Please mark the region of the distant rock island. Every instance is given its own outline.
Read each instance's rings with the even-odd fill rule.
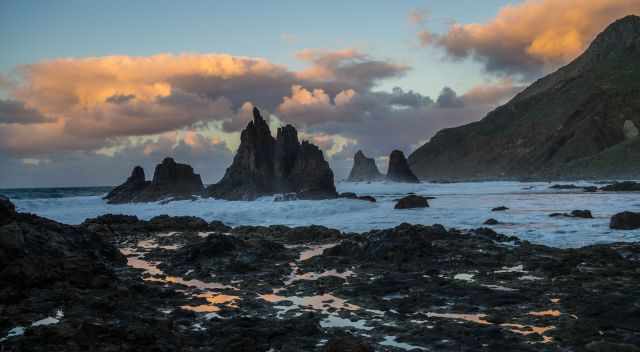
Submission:
[[[354,164],[347,181],[352,182],[362,182],[379,181],[384,180],[393,182],[416,183],[420,182],[411,170],[405,157],[403,152],[398,150],[393,150],[389,157],[388,171],[386,176],[380,173],[373,158],[367,158],[362,151],[358,151],[354,156]]]
[[[163,200],[169,198],[180,199],[189,198],[195,195],[201,195],[204,190],[204,186],[199,175],[194,173],[193,168],[186,164],[177,163],[171,158],[165,158],[162,162],[156,166],[152,181],[146,181],[143,168],[139,166],[134,167],[131,176],[121,185],[115,188],[104,197],[108,203],[113,204],[136,202],[149,202]]]
[[[207,188],[206,195],[211,197],[229,200],[253,200],[257,197],[282,193],[295,193],[298,199],[324,199],[337,197],[333,173],[321,150],[316,146],[306,141],[299,142],[297,131],[293,126],[287,125],[278,129],[276,139],[272,136],[269,127],[257,108],[253,108],[253,114],[254,118],[241,133],[241,142],[232,164],[227,170],[221,181]]]
[[[480,121],[463,126],[440,131],[427,143],[410,155],[409,164],[418,177],[431,180],[446,179],[569,178],[632,178],[640,175],[640,140],[637,135],[640,124],[640,17],[631,15],[612,23],[597,37],[583,54],[564,67],[534,83],[507,103],[491,112]]]
[[[378,169],[374,159],[372,158],[367,158],[360,149],[354,156],[354,164],[352,169],[347,180],[351,182],[375,181],[379,181],[385,179]]]
[[[420,182],[414,174],[411,169],[403,152],[399,150],[395,150],[390,153],[389,159],[389,163],[388,170],[386,178],[389,181],[397,182],[414,183],[418,183]]]

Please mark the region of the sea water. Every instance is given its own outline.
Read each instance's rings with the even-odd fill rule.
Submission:
[[[338,229],[347,232],[359,232],[393,227],[402,223],[421,224],[440,224],[461,229],[478,228],[489,218],[496,218],[501,224],[492,227],[498,232],[519,237],[532,242],[559,247],[578,247],[591,244],[624,241],[640,241],[640,230],[618,231],[609,229],[609,220],[613,214],[623,211],[640,211],[640,193],[628,192],[607,192],[587,193],[580,190],[559,190],[548,188],[554,183],[538,182],[486,182],[406,184],[379,182],[366,183],[338,182],[338,192],[354,192],[360,195],[371,195],[377,199],[377,203],[348,199],[338,199],[315,201],[306,200],[275,202],[273,197],[264,197],[252,202],[203,199],[181,201],[112,205],[107,204],[102,198],[109,188],[26,189],[18,190],[0,190],[0,194],[10,197],[21,212],[30,212],[68,224],[79,224],[87,218],[109,213],[135,215],[144,220],[160,214],[198,216],[208,221],[219,220],[229,225],[267,225],[278,224],[297,226],[316,224]],[[396,200],[411,192],[420,195],[435,197],[426,209],[394,210]],[[578,209],[592,210],[594,219],[584,219],[560,217],[551,218],[548,214],[569,212]],[[504,205],[510,209],[503,212],[492,212],[491,208]],[[595,185],[589,182],[577,182],[581,186]]]

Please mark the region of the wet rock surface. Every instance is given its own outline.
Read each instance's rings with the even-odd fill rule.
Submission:
[[[350,172],[349,176],[347,180],[351,182],[376,181],[382,180],[384,177],[379,171],[375,162],[374,158],[367,158],[362,151],[358,151],[354,156],[354,164]]]
[[[241,142],[232,164],[227,170],[223,178],[216,184],[209,186],[206,192],[208,196],[229,200],[254,200],[261,196],[272,195],[282,193],[295,193],[298,199],[322,199],[333,198],[337,197],[333,173],[319,148],[307,141],[299,142],[297,131],[293,126],[287,125],[278,129],[276,138],[272,137],[269,127],[256,107],[253,111],[254,118],[241,133]]]
[[[395,228],[348,235],[326,227],[248,226],[230,227],[189,217],[163,217],[147,221],[124,215],[110,215],[88,220],[80,226],[69,226],[19,212],[0,228],[0,296],[0,348],[9,351],[168,350],[207,351],[486,351],[507,350],[530,351],[569,351],[632,350],[640,344],[640,243],[619,243],[589,246],[577,249],[559,249],[533,244],[483,228],[463,231],[437,225],[429,226],[403,224]]]

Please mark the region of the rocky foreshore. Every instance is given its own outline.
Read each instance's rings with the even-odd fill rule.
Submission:
[[[1,201],[0,210],[0,351],[118,351],[122,350],[187,351],[551,351],[638,351],[640,344],[640,243],[616,243],[572,249],[559,249],[533,244],[483,228],[472,230],[447,229],[439,225],[427,226],[403,224],[394,228],[354,234],[317,226],[291,228],[286,226],[230,226],[197,218],[160,216],[146,221],[127,215],[105,215],[72,227],[29,214],[17,213],[9,201]]]

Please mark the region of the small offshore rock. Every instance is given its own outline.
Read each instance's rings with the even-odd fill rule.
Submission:
[[[635,182],[631,181],[626,181],[622,182],[616,182],[612,184],[605,186],[601,188],[602,191],[617,192],[619,192],[640,191],[640,183]]]
[[[416,195],[410,195],[400,199],[397,203],[394,208],[397,209],[401,209],[422,208],[429,207],[428,200],[424,197]]]
[[[499,221],[493,218],[491,218],[487,220],[482,224],[487,225],[495,225],[499,224]]]
[[[610,224],[610,228],[613,229],[629,230],[636,229],[640,228],[640,213],[626,211],[621,213],[615,214],[611,219]]]
[[[509,210],[509,208],[505,206],[501,206],[493,208],[492,209],[491,211],[497,212],[498,211],[504,211]]]

